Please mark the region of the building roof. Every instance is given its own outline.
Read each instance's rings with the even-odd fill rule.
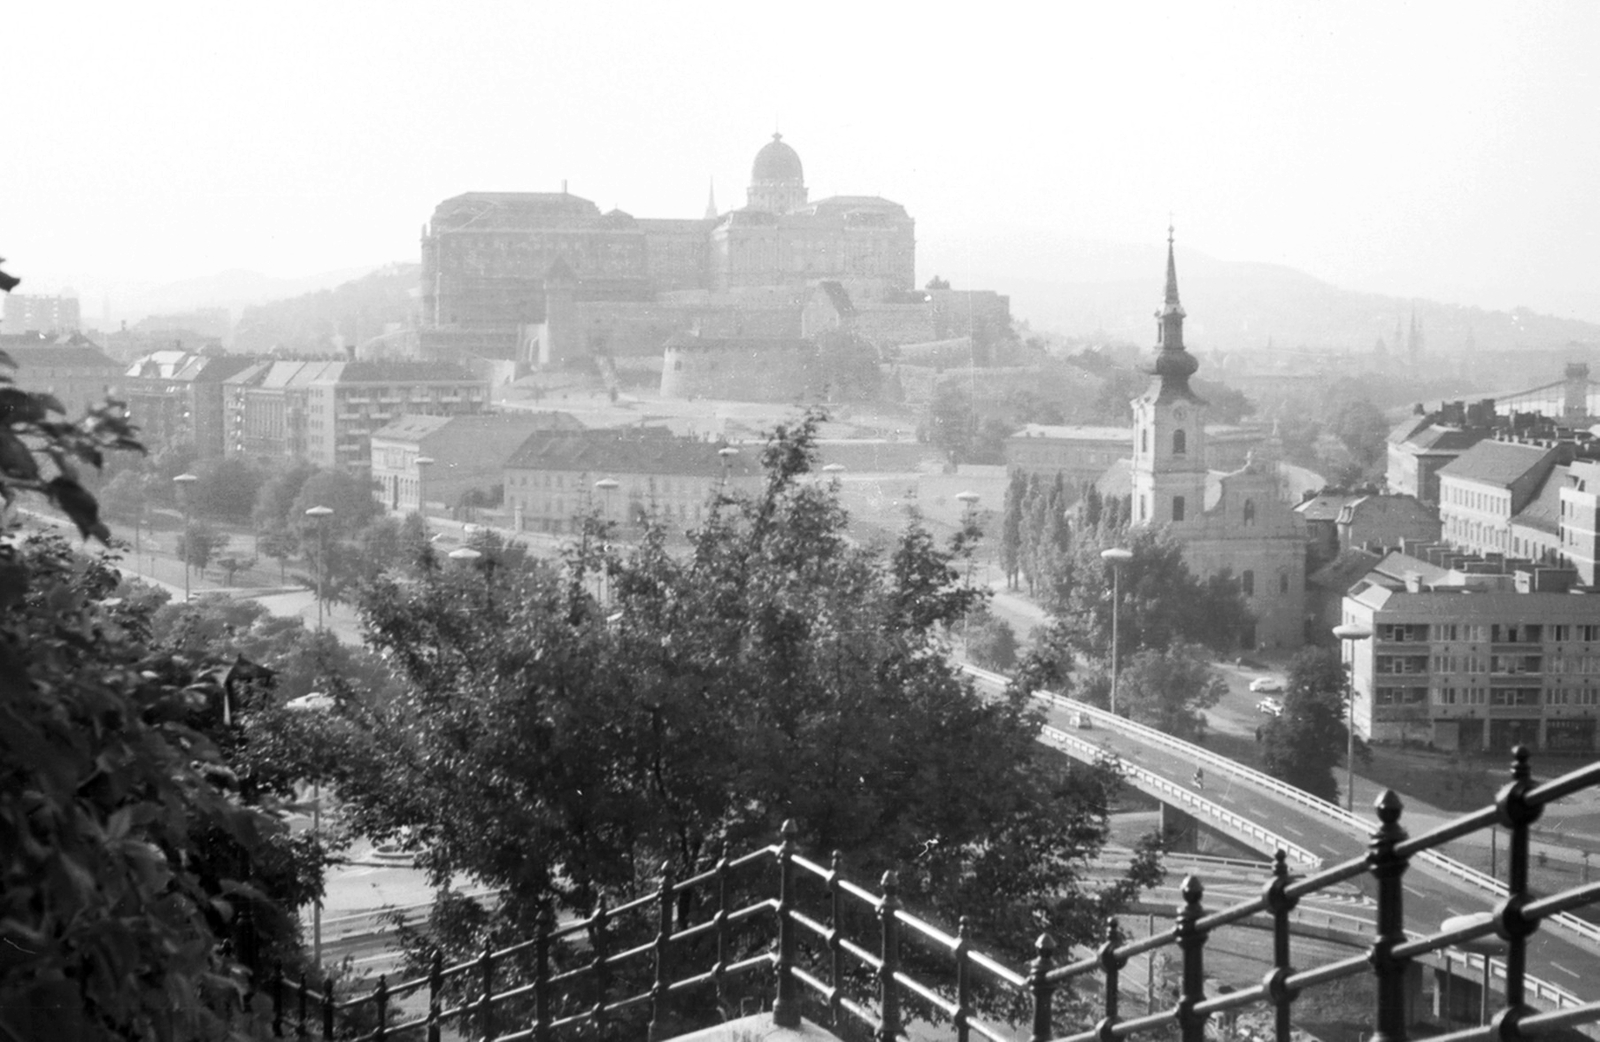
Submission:
[[[1446,477],[1470,481],[1501,488],[1508,488],[1551,455],[1554,450],[1546,446],[1494,440],[1481,440],[1438,471],[1441,479]]]
[[[1298,513],[1308,522],[1325,522],[1332,523],[1337,521],[1341,512],[1352,498],[1352,494],[1341,492],[1325,492],[1295,505],[1292,509]]]
[[[759,150],[753,162],[751,180],[756,183],[791,182],[799,183],[803,181],[803,169],[800,158],[794,149],[783,142],[781,133],[774,133],[771,140]]]
[[[1381,562],[1381,555],[1361,548],[1348,548],[1341,551],[1329,562],[1307,577],[1308,583],[1323,589],[1344,592],[1371,572]]]
[[[490,413],[448,416],[413,414],[404,414],[372,433],[373,440],[416,441],[448,428],[470,432],[479,431],[581,431],[586,429],[583,423],[569,413],[555,411]]]
[[[1064,441],[1113,441],[1131,446],[1133,441],[1133,427],[1027,424],[1009,438],[1045,438]]]
[[[1441,425],[1432,425],[1400,441],[1418,454],[1462,453],[1490,437],[1487,430],[1473,430]]]
[[[1521,510],[1512,517],[1511,523],[1528,527],[1554,535],[1559,534],[1560,526],[1560,491],[1570,472],[1570,466],[1560,465],[1551,468],[1538,490]]]
[[[15,347],[0,345],[19,367],[19,378],[26,379],[29,367],[77,368],[122,371],[123,367],[93,346],[35,346]]]
[[[625,430],[592,430],[574,433],[534,433],[508,460],[505,468],[541,471],[719,477],[726,471],[731,477],[745,477],[759,473],[759,460],[753,452],[743,451],[725,460],[719,453],[722,444],[694,439],[674,437],[662,429],[636,428]]]

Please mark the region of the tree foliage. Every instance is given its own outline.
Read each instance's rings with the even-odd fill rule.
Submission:
[[[1169,647],[1142,649],[1120,664],[1117,682],[1117,712],[1133,720],[1187,741],[1202,743],[1206,734],[1206,721],[1203,711],[1216,704],[1227,690],[1225,681],[1210,665],[1202,647],[1180,642]]]
[[[1345,673],[1336,650],[1310,646],[1297,653],[1291,664],[1282,713],[1264,723],[1262,730],[1262,760],[1264,771],[1317,797],[1335,802],[1340,792],[1333,769],[1342,761],[1347,743]]]
[[[768,479],[759,494],[720,497],[686,553],[668,553],[666,533],[648,528],[636,549],[623,552],[593,519],[560,573],[538,564],[498,568],[489,554],[472,570],[448,567],[403,581],[381,577],[361,600],[373,644],[394,666],[406,688],[386,709],[363,715],[373,756],[352,748],[341,787],[362,829],[379,835],[411,827],[424,847],[422,861],[440,883],[459,870],[506,890],[498,914],[525,922],[553,902],[587,908],[599,895],[632,891],[670,861],[681,875],[697,870],[726,845],[736,851],[771,842],[783,820],[795,819],[807,850],[844,850],[852,873],[867,878],[899,866],[906,900],[952,922],[958,909],[998,939],[1025,940],[1045,924],[1071,940],[1089,940],[1123,889],[1102,900],[1080,873],[1106,836],[1107,799],[1117,780],[1108,769],[1068,769],[1036,752],[1037,719],[1024,692],[985,701],[951,665],[943,634],[982,598],[961,580],[967,533],[945,550],[915,523],[887,550],[857,546],[845,537],[847,518],[831,490],[811,481],[817,415],[776,432],[763,455]]]

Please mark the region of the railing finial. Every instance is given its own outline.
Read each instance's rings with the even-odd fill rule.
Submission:
[[[1029,982],[1034,1004],[1032,1030],[1029,1042],[1047,1042],[1053,1036],[1051,1000],[1054,986],[1049,978],[1053,954],[1056,948],[1056,941],[1047,931],[1037,937],[1034,945],[1035,957],[1031,962]]]

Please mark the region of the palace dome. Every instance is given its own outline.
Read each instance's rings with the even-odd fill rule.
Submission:
[[[803,172],[800,158],[794,149],[783,142],[781,133],[774,133],[772,140],[759,150],[753,163],[752,183],[764,183],[782,182],[803,183]]]

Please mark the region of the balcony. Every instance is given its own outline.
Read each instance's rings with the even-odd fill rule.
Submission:
[[[1293,877],[1281,850],[1263,895],[1214,911],[1206,909],[1201,879],[1185,878],[1171,928],[1129,941],[1114,918],[1106,923],[1103,945],[1079,953],[1061,952],[1047,932],[1034,939],[1032,961],[1015,967],[980,951],[962,926],[953,934],[904,910],[892,870],[874,891],[847,879],[838,860],[825,864],[800,853],[794,824],[786,823],[776,843],[731,858],[726,852],[680,880],[668,869],[653,891],[559,924],[547,915],[532,938],[448,967],[437,954],[427,974],[392,986],[381,976],[371,990],[338,992],[331,980],[318,988],[265,973],[273,1028],[306,1037],[320,1023],[322,1038],[437,1039],[447,1029],[464,1037],[549,1042],[559,1036],[642,1038],[657,1042],[699,1027],[682,1013],[695,991],[729,1009],[731,983],[759,975],[768,981],[772,1020],[748,1037],[763,1037],[775,1027],[826,1037],[816,1025],[893,1041],[913,1026],[950,1022],[956,1041],[1113,1042],[1176,1030],[1182,1042],[1204,1042],[1211,1017],[1226,1022],[1250,1006],[1270,1010],[1275,1042],[1290,1042],[1297,994],[1312,987],[1371,973],[1376,989],[1371,1022],[1379,1039],[1403,1040],[1418,1009],[1423,966],[1442,974],[1447,1042],[1532,1038],[1600,1021],[1600,1004],[1538,982],[1527,973],[1527,940],[1542,923],[1600,899],[1600,882],[1541,897],[1528,891],[1530,828],[1545,806],[1600,784],[1600,763],[1545,783],[1532,780],[1528,750],[1516,749],[1511,779],[1494,804],[1413,838],[1402,825],[1403,806],[1391,791],[1379,799],[1367,850],[1307,877]],[[1423,932],[1405,930],[1403,874],[1438,846],[1507,822],[1509,894],[1492,912],[1454,917]],[[1291,940],[1301,899],[1368,876],[1376,896],[1376,928],[1360,939],[1369,949],[1307,969],[1291,965]],[[1252,927],[1271,933],[1272,969],[1263,980],[1207,994],[1206,947],[1224,927]],[[1136,956],[1170,951],[1181,968],[1174,1006],[1125,1017],[1120,1010],[1126,968]],[[1497,967],[1504,980],[1504,1006],[1492,1018],[1489,989],[1480,992],[1483,1025],[1450,1031],[1464,1003],[1448,1001],[1455,970],[1467,971],[1459,990],[1492,979]],[[1020,1025],[996,1019],[1006,1009],[1027,1011]],[[1503,960],[1477,953],[1502,942]],[[1085,1014],[1076,1000],[1092,996],[1094,1009]]]

